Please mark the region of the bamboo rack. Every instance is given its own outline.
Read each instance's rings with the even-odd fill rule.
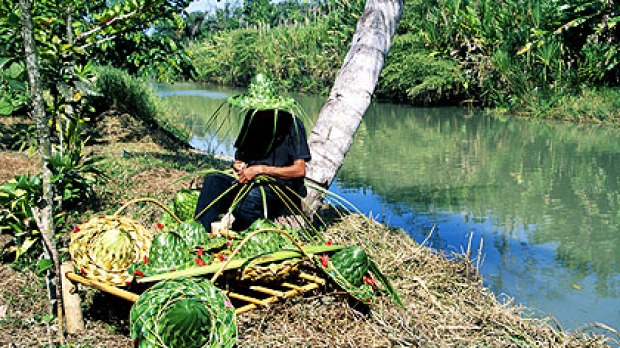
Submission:
[[[237,315],[247,312],[260,307],[316,289],[325,283],[325,279],[302,272],[295,275],[291,276],[286,282],[275,282],[268,287],[264,285],[252,285],[235,289],[235,291],[227,290],[226,293],[228,297],[240,302],[235,311]],[[88,279],[70,271],[62,275],[73,282],[97,289],[132,302],[137,302],[139,295],[130,291],[126,290],[94,280]],[[267,297],[259,298],[258,294],[267,295]],[[243,293],[254,293],[258,295],[248,295]],[[72,315],[71,313],[66,313],[66,317]],[[300,284],[292,284],[293,280]]]

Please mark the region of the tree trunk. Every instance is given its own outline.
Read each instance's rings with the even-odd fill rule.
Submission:
[[[19,0],[21,15],[21,30],[24,46],[25,59],[31,98],[32,116],[36,125],[36,134],[38,145],[38,151],[42,161],[42,202],[31,208],[41,234],[45,250],[53,262],[54,272],[49,275],[48,286],[50,293],[50,300],[60,300],[60,286],[58,279],[54,279],[54,273],[57,277],[60,273],[60,266],[54,238],[55,227],[53,217],[54,191],[51,179],[52,173],[49,167],[49,160],[52,154],[52,148],[50,140],[50,119],[45,111],[39,66],[33,32],[32,10],[32,0]],[[57,303],[59,325],[62,329],[62,304]],[[63,329],[59,331],[61,344],[63,342]]]
[[[402,13],[403,0],[367,0],[364,12],[360,18],[347,55],[337,76],[330,94],[308,139],[312,157],[307,166],[307,182],[328,189],[341,166],[352,143],[355,134],[367,109],[390,47],[393,36]],[[314,213],[324,197],[322,193],[310,188],[306,201],[306,212],[310,214]]]

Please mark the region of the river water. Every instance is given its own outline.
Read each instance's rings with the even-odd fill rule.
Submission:
[[[440,250],[462,253],[470,247],[476,255],[480,249],[483,260],[480,267],[486,285],[500,298],[510,298],[528,308],[527,314],[538,317],[552,315],[564,329],[580,329],[595,321],[620,330],[620,129],[511,118],[493,118],[461,108],[418,108],[377,102],[370,107],[335,182],[330,189],[352,203],[365,214],[370,214],[378,220],[406,231],[417,241]],[[192,130],[192,145],[205,150],[231,156],[234,122],[229,130],[214,128],[209,118],[226,97],[239,91],[220,87],[186,84],[158,85],[160,95],[173,99],[184,112],[185,121]],[[323,97],[295,95],[311,119],[316,118],[324,101]],[[232,116],[224,114],[225,121],[231,123]]]

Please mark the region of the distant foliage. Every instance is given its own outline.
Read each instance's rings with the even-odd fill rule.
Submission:
[[[411,35],[401,35],[395,39],[392,48],[393,52],[390,56],[390,63],[385,67],[378,85],[377,95],[382,98],[399,101],[403,101],[423,105],[436,104],[437,100],[449,100],[451,95],[454,99],[462,100],[465,90],[462,95],[459,88],[463,82],[463,78],[460,73],[461,69],[458,60],[438,57],[434,57],[425,48],[411,40]]]
[[[578,94],[583,88],[616,87],[620,86],[620,5],[604,0],[574,0],[567,2],[544,0],[513,0],[498,2],[490,0],[412,0],[405,1],[404,12],[376,92],[379,97],[419,105],[446,105],[463,104],[499,107],[508,110],[531,110],[532,100],[545,101],[540,107],[550,109],[569,96]],[[244,86],[257,71],[267,72],[279,80],[282,87],[305,92],[325,92],[330,88],[346,51],[365,1],[332,0],[323,2],[301,2],[289,1],[262,7],[258,1],[249,2],[225,22],[236,16],[239,30],[231,26],[206,36],[203,41],[193,43],[191,55],[200,80]],[[279,4],[287,4],[287,11],[296,6],[299,13],[307,13],[305,22],[296,17],[290,21],[294,25],[284,25],[284,20],[273,20],[285,12]],[[250,14],[248,5],[262,9]]]
[[[283,2],[273,8],[273,18],[249,23],[246,17],[241,17],[239,22],[245,25],[243,29],[219,31],[208,35],[203,40],[193,42],[189,50],[198,80],[207,82],[243,86],[247,85],[252,77],[260,72],[265,73],[280,81],[279,85],[283,88],[296,91],[316,93],[326,92],[331,85],[340,67],[355,29],[355,25],[366,1],[360,0],[351,1],[331,0],[327,2],[301,6],[298,12],[293,11],[293,1]],[[284,19],[281,14],[295,14],[292,18]],[[299,15],[303,13],[307,14],[305,18]]]
[[[530,0],[515,0],[498,2],[489,0],[466,1],[462,0],[405,1],[405,11],[381,81],[380,94],[402,99],[405,95],[409,102],[437,104],[467,101],[476,105],[499,106],[518,109],[526,107],[533,96],[538,100],[562,97],[586,87],[618,86],[620,82],[619,51],[620,25],[620,5],[602,0],[592,1],[576,0],[565,2]],[[451,71],[444,68],[447,62],[454,65]]]

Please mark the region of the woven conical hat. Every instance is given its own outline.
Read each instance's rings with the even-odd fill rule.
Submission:
[[[123,287],[132,281],[133,276],[126,271],[129,265],[148,256],[148,252],[152,241],[152,234],[138,222],[122,216],[113,215],[111,216],[95,217],[76,227],[69,244],[69,252],[72,258],[75,269],[85,277],[104,283]],[[120,251],[127,257],[116,257],[115,253]],[[118,240],[120,244],[112,244],[108,242]]]

